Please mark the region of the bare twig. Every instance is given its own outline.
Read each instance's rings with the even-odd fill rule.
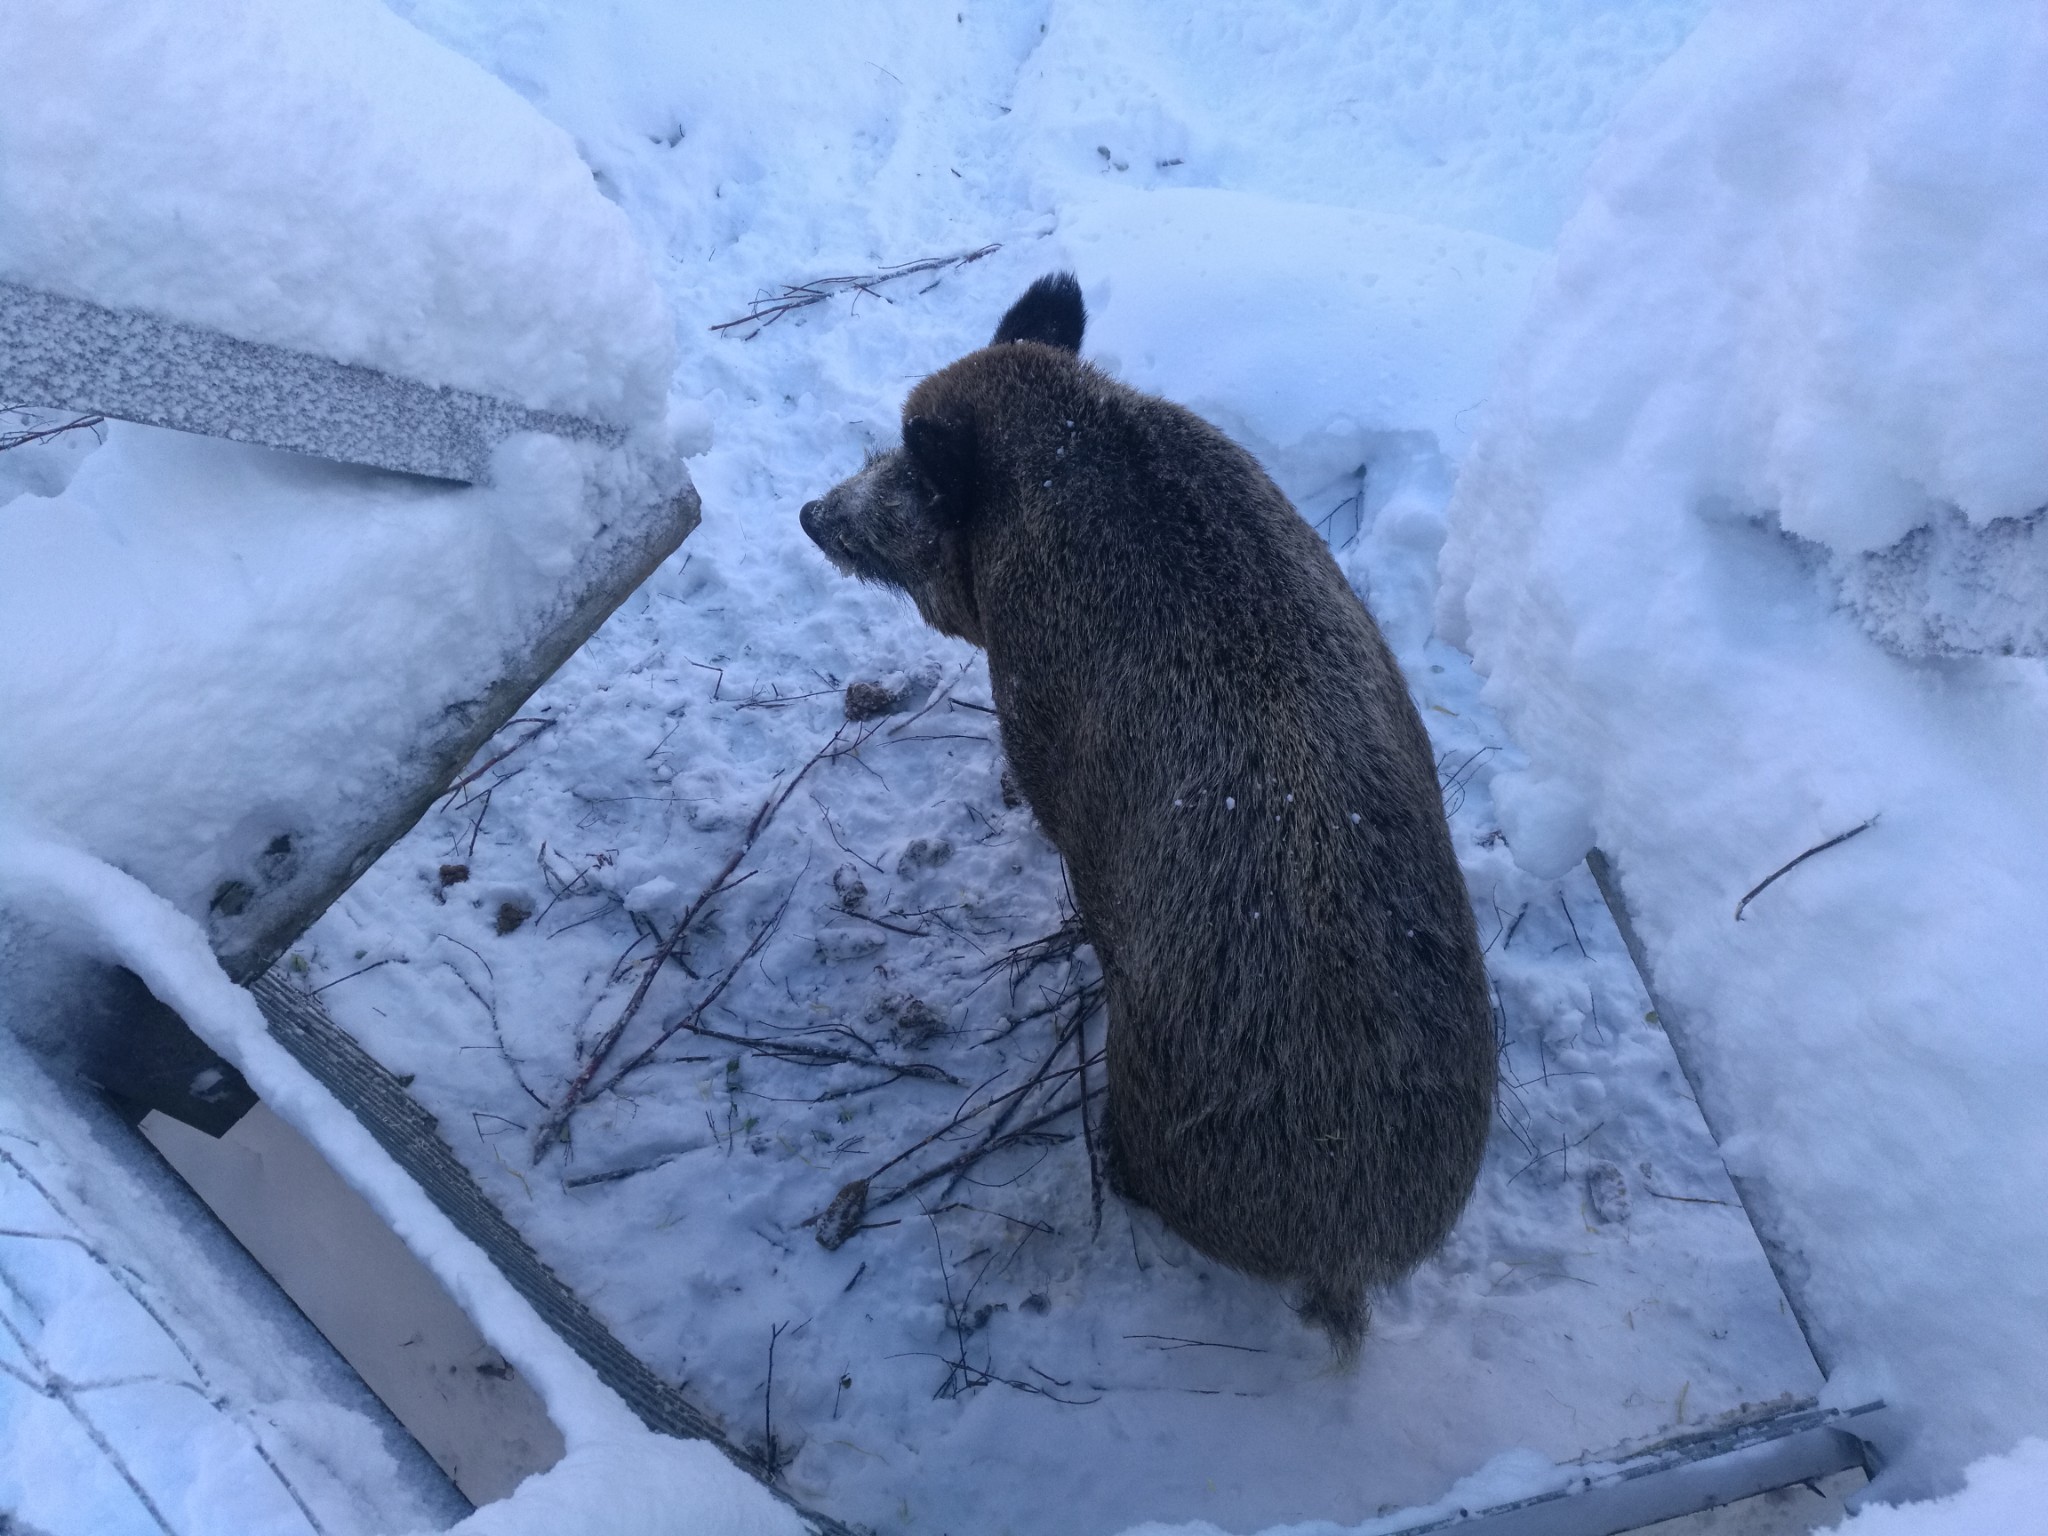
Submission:
[[[949,1393],[946,1387],[954,1380],[951,1374],[935,1396],[957,1396],[960,1391],[998,1383],[1029,1395],[1043,1397],[1066,1406],[1090,1406],[1102,1400],[1100,1395],[1084,1398],[1068,1398],[1031,1383],[996,1373],[990,1369],[971,1365],[963,1359],[957,1360],[932,1351],[912,1351],[890,1355],[886,1358],[932,1358],[947,1366],[950,1372],[959,1377],[959,1385]],[[1059,1386],[1068,1385],[1031,1366],[1026,1366],[1035,1373]]]
[[[943,1214],[958,1209],[993,1216],[1003,1221],[1026,1228],[1029,1232],[1047,1235],[1056,1235],[1056,1229],[1045,1223],[1011,1215],[1004,1212],[962,1201],[955,1201],[934,1208],[932,1214]]]
[[[726,888],[742,860],[809,772],[823,761],[842,754],[845,726],[841,726],[824,746],[793,774],[787,783],[764,799],[729,858],[680,916],[647,967],[621,1015],[597,1042],[555,1109],[543,1121],[535,1138],[533,1154],[536,1161],[558,1140],[570,1114],[590,1095],[590,1086],[640,1009],[656,977],[704,907]]]
[[[489,1023],[496,1049],[504,1060],[516,1084],[526,1096],[543,1109],[547,1108],[545,1099],[528,1083],[519,1058],[512,1053],[506,1040],[493,998],[486,998],[455,965],[444,961],[463,986],[484,1010]],[[474,947],[445,933],[435,933],[432,938],[446,941],[466,951],[483,967],[495,993],[495,974],[488,962]]]
[[[1791,870],[1812,857],[1856,837],[1876,824],[1878,816],[1874,815],[1858,825],[1808,849],[1773,872],[1744,895],[1735,908],[1734,917],[1739,923],[1748,904],[1772,884]]]
[[[486,788],[480,798],[479,808],[470,828],[465,857],[473,858],[480,831],[491,805],[495,785]]]
[[[843,690],[833,688],[786,695],[773,692],[764,696],[758,695],[734,704],[735,709],[762,708],[780,708],[796,702],[823,696],[840,694]]]
[[[927,1208],[924,1213],[932,1229],[944,1290],[946,1318],[949,1325],[954,1331],[959,1352],[959,1361],[950,1365],[948,1376],[938,1395],[943,1396],[956,1396],[961,1387],[954,1386],[957,1378],[969,1370],[965,1364],[967,1337],[963,1310],[955,1300],[942,1241],[935,1215]]]
[[[1502,942],[1503,954],[1511,946],[1512,941],[1528,912],[1531,904],[1526,901],[1523,906],[1507,929],[1505,938]]]
[[[835,823],[828,807],[813,793],[809,798],[817,805],[828,832],[834,842],[842,851],[878,873],[885,873],[881,864],[861,854],[849,845]]]
[[[546,919],[554,905],[574,894],[579,886],[595,871],[612,863],[617,850],[610,850],[590,855],[592,862],[574,872],[566,882],[557,875],[548,861],[548,845],[543,841],[536,856],[545,882],[551,893],[551,898],[535,917],[536,926]],[[592,895],[610,896],[603,892],[588,892]]]
[[[722,701],[721,695],[724,672],[724,668],[705,663],[699,663],[688,657],[683,657],[687,663],[702,670],[708,670],[714,672],[715,676],[712,701]]]
[[[842,293],[862,293],[878,298],[877,288],[913,275],[972,264],[1002,248],[993,243],[970,251],[908,262],[860,275],[831,276],[784,286],[779,293],[760,295],[750,302],[747,314],[708,327],[713,333],[725,332],[749,325],[754,326],[742,339],[750,339],[785,315],[824,302]]]
[[[508,722],[508,724],[531,724],[534,728],[502,751],[497,753],[477,768],[459,779],[449,787],[449,800],[444,803],[443,810],[450,808],[459,792],[480,778],[491,769],[534,741],[548,730],[554,728],[559,722],[553,719],[529,718]]]
[[[904,1076],[956,1086],[965,1086],[958,1077],[933,1064],[898,1061],[872,1054],[862,1054],[844,1048],[719,1031],[696,1021],[700,1007],[675,1027],[704,1038],[747,1048],[763,1055],[807,1065],[822,1063],[871,1067]]]
[[[662,752],[668,740],[682,727],[684,720],[678,716],[675,722],[663,736],[653,749],[648,752],[644,760],[651,760]]]
[[[674,1161],[683,1154],[678,1153],[656,1159],[650,1162],[579,1176],[564,1178],[562,1182],[564,1190],[584,1188],[610,1183],[619,1182],[646,1172],[654,1171]]]
[[[1051,1072],[1050,1068],[1066,1038],[1063,1031],[1054,1049],[1026,1081],[969,1109],[982,1089],[1004,1076],[1008,1068],[1000,1070],[971,1090],[948,1121],[873,1169],[866,1180],[872,1180],[921,1150],[961,1129],[979,1116],[1008,1104],[1013,1111],[1018,1100],[1048,1078],[1062,1080],[1071,1075],[1070,1071]],[[1070,998],[1081,998],[1084,989],[1078,989]]]
[[[1164,1351],[1175,1351],[1187,1348],[1200,1347],[1252,1353],[1269,1353],[1266,1349],[1259,1347],[1148,1333],[1124,1334],[1125,1340],[1154,1342]]]
[[[757,955],[777,929],[788,907],[795,888],[794,883],[777,908],[757,931],[739,957],[722,972],[709,990],[694,1008],[663,1028],[651,1043],[615,1071],[598,1092],[612,1091],[627,1076],[652,1060],[656,1052],[678,1033],[686,1030],[716,1037],[716,1032],[700,1027],[701,1017],[730,985],[747,962]]]
[[[835,915],[854,918],[895,933],[906,936],[922,938],[931,936],[928,930],[908,927],[892,923],[846,907],[839,907]]]
[[[310,989],[308,995],[315,995],[341,983],[385,965],[393,963],[410,963],[404,956],[389,956]]]
[[[1563,1156],[1565,1161],[1565,1173],[1569,1174],[1569,1151],[1582,1145],[1605,1126],[1603,1120],[1575,1140],[1566,1141],[1561,1134],[1559,1147],[1537,1154],[1508,1180],[1510,1185],[1533,1168],[1553,1156]]]
[[[1566,917],[1572,933],[1573,938],[1583,957],[1589,957],[1563,892],[1559,890],[1557,894],[1560,905]]]
[[[1076,1104],[1057,1105],[997,1139],[983,1138],[972,1150],[913,1177],[871,1201],[872,1181],[888,1170],[1000,1104],[1013,1101],[1034,1085],[1028,1082],[971,1110],[960,1108],[948,1122],[882,1163],[870,1175],[850,1181],[839,1189],[827,1206],[798,1224],[803,1227],[814,1227],[819,1244],[831,1251],[867,1225],[892,1225],[864,1221],[870,1210],[892,1203],[938,1179],[965,1169],[994,1152],[1043,1135],[1045,1126],[1076,1108]],[[1048,1074],[1048,1079],[1062,1082],[1073,1074],[1070,1069]],[[971,1101],[984,1083],[967,1096]]]
[[[997,1140],[984,1142],[968,1152],[913,1177],[900,1186],[868,1201],[867,1210],[871,1212],[882,1208],[913,1193],[934,1181],[967,1167],[994,1152],[1043,1134],[1048,1125],[1101,1096],[1099,1089],[1072,1101],[1052,1107],[1012,1130]]]
[[[1446,816],[1455,816],[1464,804],[1468,784],[1477,767],[1486,757],[1499,749],[1493,746],[1483,746],[1473,751],[1446,779],[1442,774],[1443,763],[1449,760],[1449,753],[1438,764],[1444,808]]]
[[[1078,1079],[1083,1098],[1081,1121],[1085,1153],[1089,1172],[1093,1232],[1099,1236],[1104,1209],[1102,1160],[1096,1143],[1092,1119],[1087,1108],[1089,1059],[1085,1023],[1091,1009],[1076,1013],[1075,1043]]]
[[[1051,933],[1015,946],[991,962],[988,968],[993,971],[1006,965],[1011,967],[1011,984],[1013,989],[1040,967],[1061,960],[1070,960],[1086,939],[1085,931],[1077,917],[1071,917]]]
[[[1668,1194],[1645,1185],[1646,1191],[1655,1198],[1678,1203],[1688,1203],[1721,1206],[1731,1206],[1734,1202],[1706,1197],[1696,1197]]]
[[[32,445],[38,442],[47,441],[76,430],[93,430],[97,437],[105,419],[99,415],[83,415],[59,422],[25,426],[0,432],[0,452]],[[11,413],[24,409],[17,405],[0,405],[0,413]]]
[[[1073,1017],[1057,1032],[1052,1048],[1020,1089],[1014,1092],[972,1152],[937,1196],[942,1202],[950,1197],[962,1173],[1001,1136],[1018,1109],[1033,1090],[1043,1081],[1055,1062],[1064,1051],[1069,1039],[1079,1034],[1086,1014],[1082,1008],[1076,1008]],[[1085,1094],[1085,1046],[1080,1053],[1081,1065],[1076,1069],[1082,1076],[1082,1087]]]

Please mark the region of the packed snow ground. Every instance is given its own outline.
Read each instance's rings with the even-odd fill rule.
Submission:
[[[1755,1292],[1721,1283],[1746,1236],[1695,1122],[1580,873],[1550,883],[1596,830],[1616,855],[1671,994],[1690,1007],[1742,1160],[1802,1235],[1850,1392],[1877,1386],[1903,1404],[1898,1485],[1952,1485],[1966,1459],[2041,1425],[2025,1266],[2044,1249],[2000,1168],[2039,1165],[2004,1106],[2041,1075],[2023,1021],[1992,1051],[1989,1020],[2018,1017],[2031,835],[1937,969],[1938,904],[1962,890],[1923,872],[2033,824],[2014,798],[2040,708],[2032,672],[1889,672],[1798,563],[1757,555],[1690,589],[1614,536],[1587,553],[1559,612],[1598,615],[1629,666],[1692,667],[1702,625],[1749,659],[1635,717],[1572,671],[1597,624],[1562,642],[1540,621],[1507,638],[1511,571],[1577,451],[1658,480],[1659,461],[1630,436],[1569,414],[1589,378],[1651,398],[1639,351],[1588,349],[1530,373],[1589,297],[1541,274],[1583,168],[1623,100],[1695,24],[1699,5],[1380,7],[1202,17],[1144,4],[843,14],[794,5],[682,19],[651,3],[600,14],[541,3],[399,7],[564,127],[657,263],[681,342],[674,392],[718,433],[693,464],[706,526],[536,703],[553,725],[502,764],[505,779],[431,819],[316,931],[302,956],[308,982],[440,1112],[479,1172],[617,1327],[742,1425],[760,1408],[775,1327],[777,1440],[795,1482],[826,1477],[868,1499],[891,1480],[831,1432],[893,1389],[873,1424],[1041,1414],[1083,1442],[1118,1421],[1122,1453],[1173,1419],[1056,1402],[1086,1381],[1018,1347],[1029,1329],[1107,1304],[1102,1331],[1159,1306],[1158,1368],[1194,1397],[1293,1374],[1297,1403],[1339,1406],[1273,1295],[1202,1267],[1114,1209],[1089,1243],[1086,1162],[1068,1141],[950,1197],[984,1207],[863,1233],[829,1256],[787,1225],[958,1101],[915,1079],[818,1105],[778,1101],[860,1086],[863,1068],[781,1065],[709,1043],[580,1112],[569,1153],[528,1161],[537,1109],[623,1002],[630,945],[717,869],[762,797],[832,736],[839,682],[872,675],[952,692],[912,726],[814,770],[759,843],[761,873],[719,903],[644,1021],[672,1017],[787,909],[725,997],[733,1033],[809,1013],[850,1051],[957,1068],[1042,1056],[1045,1019],[975,1050],[1010,1000],[973,967],[1058,921],[1056,866],[1021,811],[1005,810],[973,659],[923,632],[900,604],[837,579],[800,537],[793,510],[893,435],[896,403],[915,376],[967,349],[1030,276],[1071,263],[1099,313],[1089,350],[1131,382],[1181,398],[1241,437],[1327,532],[1385,624],[1444,748],[1455,817],[1501,986],[1514,1082],[1484,1193],[1445,1259],[1380,1308],[1391,1362],[1452,1303],[1493,1322],[1460,1343],[1473,1363],[1527,1346],[1530,1318],[1582,1330],[1602,1317],[1576,1264],[1629,1265],[1630,1234],[1705,1265],[1679,1303],[1697,1340]],[[1989,697],[2012,728],[1962,765],[1931,750],[1915,761],[1955,824],[1914,835],[1885,891],[1918,904],[1885,917],[1856,858],[1908,817],[1844,791],[1770,797],[1789,740],[1847,742],[1883,709],[1980,732]],[[1467,479],[1460,518],[1480,529],[1487,483],[1515,490],[1498,553],[1467,532],[1459,581],[1496,580],[1501,627],[1472,635],[1536,769],[1503,782],[1507,840],[1496,839],[1489,781],[1506,745],[1461,658],[1430,633],[1443,509],[1475,428],[1492,481]],[[1883,827],[1762,898],[1847,903],[1741,952],[1701,940],[1707,908],[1828,831],[1830,810],[1884,810]],[[967,1363],[895,1362],[969,1389],[932,1405],[830,1353],[809,1290]],[[986,258],[714,337],[763,288],[1000,243]],[[1674,111],[1712,138],[1715,69],[1743,68],[1742,30],[1805,48],[1744,12],[1679,55],[1633,123]],[[1428,1498],[1503,1442],[1487,1425],[1432,1423],[1404,1398]],[[1743,1386],[1744,1360],[1696,1358],[1658,1385],[1674,1415]],[[1932,74],[1959,101],[2025,31],[2011,12],[1984,48],[1897,45],[1975,65]],[[1607,1337],[1572,1360],[1582,1416],[1633,1369]],[[1937,186],[1959,160],[1951,106],[1901,138]],[[168,448],[136,430],[85,460],[138,486]],[[1791,686],[1763,648],[1817,632],[1839,668]],[[389,681],[347,665],[314,695],[342,713]],[[1603,272],[1597,201],[1567,242],[1565,271]],[[1497,401],[1494,363],[1534,288],[1537,320]],[[1991,1003],[1980,1039],[1926,977]],[[606,1476],[611,1450],[573,1454],[554,1490]],[[238,1023],[187,976],[188,1002],[232,1043]],[[2024,1453],[1978,1479],[2000,1499],[2031,1476]],[[196,712],[148,744],[165,759],[209,726]],[[1529,378],[1561,384],[1562,423],[1534,412]],[[1186,1337],[1255,1344],[1241,1373]],[[1794,731],[1747,746],[1749,703]],[[383,1165],[335,1128],[328,1149],[346,1164]],[[1621,483],[1592,505],[1617,517],[1644,494]],[[1635,334],[1626,295],[1600,341]],[[118,533],[127,509],[110,497],[91,516]],[[1801,190],[1786,174],[1737,209]],[[1630,185],[1626,141],[1601,174]],[[1181,1332],[1192,1314],[1245,1333]],[[1791,963],[1825,954],[1834,983]]]
[[[676,562],[525,713],[555,723],[384,858],[295,953],[330,1010],[432,1108],[473,1170],[569,1282],[657,1369],[681,1381],[742,1440],[789,1459],[788,1484],[806,1500],[861,1523],[920,1531],[1111,1532],[1147,1518],[1205,1518],[1232,1530],[1427,1502],[1510,1444],[1562,1459],[1819,1384],[1590,878],[1538,881],[1516,871],[1477,780],[1494,749],[1469,668],[1427,634],[1428,569],[1444,479],[1435,455],[1400,441],[1378,458],[1367,532],[1344,551],[1357,578],[1371,577],[1438,732],[1454,826],[1492,951],[1509,1086],[1483,1186],[1445,1253],[1382,1305],[1359,1373],[1337,1375],[1277,1292],[1217,1269],[1112,1200],[1094,1236],[1086,1146],[1071,1115],[954,1182],[943,1177],[886,1206],[884,1193],[974,1146],[996,1116],[951,1120],[1055,1066],[1014,1124],[1075,1101],[1059,1001],[1090,970],[1061,957],[1030,973],[1005,957],[1062,922],[1060,868],[1024,810],[1004,807],[981,667],[893,611],[864,658],[841,649],[864,593],[821,572],[802,641],[716,576],[716,549]],[[737,869],[744,878],[664,973],[598,1080],[653,1055],[573,1117],[569,1154],[531,1149],[590,1046],[620,1016],[664,929],[739,847],[755,812],[843,729],[841,687],[852,676],[925,675],[933,706],[838,738],[855,752],[814,767]],[[867,1229],[828,1254],[808,1224],[854,1179],[873,1179]],[[657,1035],[718,989],[702,1033]]]

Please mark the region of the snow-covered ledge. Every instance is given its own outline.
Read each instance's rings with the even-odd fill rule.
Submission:
[[[0,909],[28,916],[72,946],[132,970],[246,1076],[272,1109],[302,1132],[427,1265],[488,1339],[539,1392],[568,1447],[563,1461],[455,1528],[465,1536],[524,1536],[586,1528],[594,1510],[603,1510],[605,1529],[619,1536],[801,1536],[811,1527],[706,1442],[676,1440],[653,1433],[529,1307],[481,1250],[464,1238],[357,1121],[272,1038],[252,997],[225,976],[198,925],[135,879],[10,817],[0,823]]]

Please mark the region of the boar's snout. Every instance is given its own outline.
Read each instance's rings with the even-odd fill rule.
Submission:
[[[810,500],[802,506],[799,513],[800,526],[813,543],[837,565],[843,565],[845,561],[844,541],[834,526],[839,520],[830,516],[827,498]]]

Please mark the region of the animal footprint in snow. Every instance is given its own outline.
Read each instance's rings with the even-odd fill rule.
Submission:
[[[923,869],[936,868],[950,860],[954,852],[953,844],[944,839],[928,839],[921,838],[910,841],[899,859],[896,871],[899,877],[911,877]]]
[[[1595,1222],[1603,1225],[1627,1222],[1631,1213],[1631,1197],[1625,1177],[1619,1168],[1612,1163],[1602,1162],[1594,1165],[1587,1173],[1585,1179],[1587,1206]]]

